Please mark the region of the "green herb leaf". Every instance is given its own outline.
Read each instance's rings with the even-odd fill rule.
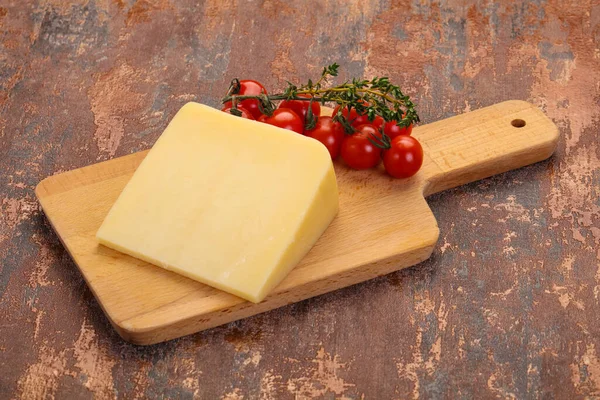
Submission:
[[[239,109],[233,107],[229,110],[230,114],[240,117],[242,117],[243,114],[242,113]]]

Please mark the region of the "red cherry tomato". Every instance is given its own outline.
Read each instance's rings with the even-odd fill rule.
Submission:
[[[285,129],[291,130],[298,133],[302,134],[304,129],[304,124],[299,116],[293,111],[289,109],[281,108],[277,108],[270,117],[265,115],[260,116],[258,120],[262,122],[276,126]]]
[[[392,139],[398,136],[403,135],[410,136],[412,131],[412,124],[407,127],[400,127],[396,125],[397,121],[393,120],[385,123],[384,128],[384,133]]]
[[[379,131],[372,124],[364,124],[356,128],[357,132],[350,136],[346,136],[341,147],[341,156],[348,166],[357,170],[366,169],[374,167],[379,163],[381,155],[381,149],[375,146],[369,139],[374,135],[379,136]]]
[[[380,130],[383,126],[385,122],[385,120],[380,116],[376,115],[373,121],[369,120],[367,115],[359,115],[352,121],[352,126],[356,128],[357,127],[364,124],[370,124],[374,126],[377,130]]]
[[[353,107],[351,110],[349,115],[347,107],[343,107],[342,114],[351,124],[355,128],[361,125],[366,124],[370,124],[376,127],[378,130],[382,128],[385,122],[385,120],[380,116],[376,115],[373,121],[369,121],[367,114],[359,114]],[[338,111],[340,106],[339,105],[335,107],[332,115],[335,116]]]
[[[280,103],[279,108],[286,108],[290,109],[300,116],[302,120],[302,122],[306,124],[306,116],[308,112],[310,101],[298,100],[285,100]],[[313,100],[311,108],[313,113],[317,118],[320,114],[321,107],[319,102]],[[300,94],[297,96],[310,99],[311,96],[306,94]]]
[[[242,113],[241,118],[249,119],[251,120],[255,120],[255,119],[251,113],[243,107],[238,105],[237,109]],[[230,109],[231,111],[231,107],[225,107],[221,110],[224,112],[231,114]]]
[[[345,135],[343,126],[338,122],[333,121],[332,117],[324,116],[318,118],[316,125],[313,129],[305,131],[305,135],[313,138],[319,141],[326,146],[331,156],[332,160],[338,156],[342,142],[344,139]]]
[[[342,109],[342,114],[345,118],[351,122],[356,118],[358,117],[358,114],[355,108],[352,108],[348,117],[348,111],[347,107],[344,107],[343,111]],[[340,105],[337,105],[334,109],[332,115],[333,116],[335,116],[340,108]]]
[[[258,95],[262,93],[268,94],[263,85],[258,82],[254,80],[240,80],[240,90],[238,95]],[[238,105],[240,105],[250,112],[256,120],[262,115],[259,108],[259,100],[255,99],[247,99],[239,102]],[[224,104],[224,108],[233,106],[231,101],[230,101]]]
[[[423,161],[423,149],[419,142],[412,136],[401,135],[393,139],[390,148],[384,151],[383,160],[385,168],[388,174],[396,178],[407,178],[414,175],[421,168]]]

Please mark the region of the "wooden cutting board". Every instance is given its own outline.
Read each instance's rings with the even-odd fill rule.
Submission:
[[[521,101],[508,101],[479,110],[415,128],[412,133],[423,145],[425,156],[423,167],[413,178],[401,180],[389,178],[383,170],[353,171],[337,161],[335,166],[340,192],[340,213],[304,259],[262,303],[255,304],[100,245],[96,241],[95,234],[108,211],[147,152],[141,152],[45,178],[36,188],[36,194],[49,220],[78,267],[110,321],[124,339],[137,344],[151,344],[175,338],[263,312],[360,282],[416,264],[428,258],[432,252],[439,234],[437,223],[425,200],[430,194],[530,164],[548,158],[554,151],[558,138],[558,129],[543,113],[531,104]]]

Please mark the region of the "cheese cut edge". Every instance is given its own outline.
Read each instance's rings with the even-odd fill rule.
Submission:
[[[301,261],[304,257],[312,248],[336,217],[339,210],[339,199],[337,183],[333,166],[331,164],[316,192],[311,204],[308,208],[306,214],[296,230],[294,237],[294,243],[287,247],[283,253],[277,266],[259,291],[253,296],[241,296],[249,300],[256,303],[261,301],[277,287],[284,279]]]

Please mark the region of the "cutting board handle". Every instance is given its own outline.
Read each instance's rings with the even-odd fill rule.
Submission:
[[[535,106],[524,101],[510,100],[481,109],[415,128],[413,135],[420,140],[425,152],[424,164],[420,174],[424,181],[423,190],[425,196],[543,160],[551,156],[556,147],[559,136],[558,127]]]

